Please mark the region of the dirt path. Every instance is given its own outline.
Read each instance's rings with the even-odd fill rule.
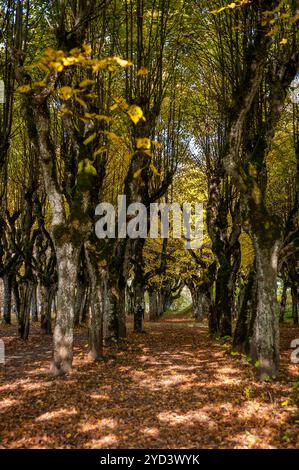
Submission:
[[[245,358],[230,355],[227,344],[208,339],[206,326],[195,324],[189,319],[168,318],[162,322],[145,325],[146,333],[141,335],[129,334],[128,341],[121,350],[110,351],[105,362],[94,365],[86,361],[86,336],[81,330],[77,332],[74,364],[75,370],[71,377],[57,380],[50,379],[47,374],[51,353],[51,339],[42,337],[36,328],[32,333],[26,345],[15,337],[15,327],[7,328],[0,327],[0,337],[5,340],[8,363],[5,377],[0,375],[0,448],[58,448],[240,448],[299,447],[299,437],[298,389],[294,390],[294,382],[298,380],[299,365],[291,365],[289,345],[291,340],[299,337],[299,328],[284,327],[282,334],[282,374],[279,382],[264,384],[257,383],[254,379],[254,371]]]

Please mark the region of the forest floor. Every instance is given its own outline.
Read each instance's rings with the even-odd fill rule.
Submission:
[[[75,342],[74,371],[71,376],[54,380],[47,375],[51,356],[51,338],[39,335],[38,325],[33,325],[29,340],[25,343],[16,337],[16,326],[8,327],[0,326],[0,338],[5,341],[7,362],[5,375],[0,369],[0,448],[288,448],[299,447],[299,386],[299,364],[292,364],[290,344],[292,340],[299,337],[299,329],[290,325],[282,327],[282,345],[281,374],[279,380],[267,383],[260,383],[255,380],[255,370],[243,356],[231,356],[229,343],[209,340],[206,324],[195,323],[189,318],[182,318],[174,315],[165,317],[162,321],[145,325],[145,334],[134,334],[130,323],[128,339],[121,348],[107,351],[105,361],[95,364],[88,363],[86,355],[87,346],[86,330],[76,329]]]

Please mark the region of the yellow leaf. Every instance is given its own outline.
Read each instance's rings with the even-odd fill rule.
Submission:
[[[69,432],[66,436],[67,439],[71,438],[72,436],[71,432],[70,434]]]
[[[62,62],[64,66],[71,66],[77,63],[78,61],[79,63],[79,59],[78,59],[74,57],[68,57],[66,58],[62,58]]]
[[[72,97],[73,93],[73,89],[71,87],[67,86],[60,88],[60,90],[58,92],[61,99],[65,101],[69,100]]]
[[[229,3],[228,8],[234,9],[236,7],[236,3],[234,2],[230,4]]]
[[[144,76],[148,75],[149,71],[147,68],[143,67],[142,67],[138,70],[137,75],[138,76]]]
[[[226,9],[226,7],[223,7],[219,8],[220,9],[210,11],[211,14],[217,14]]]
[[[81,52],[79,48],[73,48],[70,52],[71,55],[77,57],[81,54]]]
[[[79,85],[80,88],[85,88],[89,86],[94,84],[95,83],[94,80],[84,79],[86,80],[81,81]]]
[[[40,69],[47,73],[49,72],[49,68],[44,64],[40,62],[36,64]]]
[[[90,55],[92,51],[92,47],[88,44],[84,44],[83,47],[84,51],[86,55]]]
[[[56,57],[56,51],[52,48],[47,48],[45,51],[45,56],[49,59],[54,60]]]
[[[95,115],[95,119],[99,121],[106,121],[107,123],[111,122],[112,118],[108,116],[102,115]]]
[[[283,38],[280,42],[279,44],[283,45],[287,44],[288,40],[289,39]]]
[[[143,153],[147,155],[151,158],[152,156],[152,154],[150,150],[143,150]]]
[[[99,155],[105,152],[107,150],[105,149],[107,148],[103,147],[98,149],[93,153],[93,157],[95,158]]]
[[[133,177],[136,178],[140,176],[142,171],[142,169],[138,169],[134,174]]]
[[[93,72],[98,72],[98,71],[103,69],[107,67],[109,63],[109,60],[107,59],[103,59],[101,60],[96,60],[92,61],[93,67],[92,65]]]
[[[86,108],[87,106],[85,102],[80,98],[76,96],[75,99],[82,107]]]
[[[70,109],[63,107],[64,108],[60,108],[60,112],[64,115],[73,115],[73,113]]]
[[[84,145],[88,145],[90,143],[95,139],[97,134],[95,133],[91,134],[88,138],[85,139],[83,143]]]
[[[113,141],[119,141],[119,137],[113,132],[105,132],[106,136],[107,134],[108,139],[112,140]]]
[[[17,91],[20,93],[28,93],[31,89],[32,88],[28,85],[23,85],[19,87],[18,86]]]
[[[159,172],[155,166],[151,163],[150,166],[150,168],[154,175],[159,176],[161,176]],[[171,373],[175,374],[176,372],[174,371]]]
[[[156,141],[152,141],[153,146],[158,149],[162,148],[161,147],[161,144],[160,143]]]
[[[90,119],[82,117],[79,117],[80,120],[86,124],[89,124],[90,123]]]
[[[49,64],[51,68],[55,69],[58,72],[62,72],[64,68],[63,64],[60,62],[50,62]]]
[[[84,116],[86,119],[90,120],[94,118],[95,118],[96,114],[94,113],[85,113]]]
[[[146,138],[137,138],[136,141],[136,148],[139,149],[145,149],[149,150],[151,147],[151,143],[150,139]]]
[[[128,67],[132,65],[132,62],[131,62],[127,60],[121,59],[122,58],[115,56],[117,57],[114,57],[115,62],[122,67]]]
[[[34,82],[33,85],[35,87],[42,87],[42,88],[47,86],[46,82],[44,81],[36,81],[38,82]]]
[[[135,105],[131,105],[128,109],[128,111],[127,112],[131,120],[136,124],[142,119],[145,120],[142,109],[139,106]]]

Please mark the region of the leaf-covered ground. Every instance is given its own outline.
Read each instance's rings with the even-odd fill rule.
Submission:
[[[82,329],[76,332],[74,372],[69,378],[51,379],[47,374],[51,357],[51,339],[40,335],[37,326],[33,327],[29,341],[25,343],[16,338],[16,327],[0,327],[0,337],[5,340],[7,361],[6,373],[0,372],[0,448],[274,448],[299,447],[298,379],[299,365],[291,364],[289,347],[292,339],[299,338],[299,329],[289,326],[282,327],[282,364],[280,381],[262,384],[255,381],[253,367],[242,356],[231,356],[228,343],[212,341],[208,338],[206,325],[195,324],[190,318],[178,318],[174,316],[152,324],[145,324],[146,333],[139,335],[129,333],[128,340],[120,349],[107,352],[105,361],[97,364],[88,363],[86,356],[86,334]]]

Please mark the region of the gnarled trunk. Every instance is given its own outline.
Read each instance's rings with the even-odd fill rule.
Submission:
[[[3,322],[7,324],[11,324],[11,310],[12,290],[12,280],[10,275],[6,273],[3,277],[4,290],[3,309]]]
[[[279,320],[281,323],[284,322],[284,317],[286,308],[287,294],[287,285],[284,279],[283,284],[283,288],[281,297],[280,308],[280,313]]]
[[[251,355],[252,359],[257,361],[257,369],[259,378],[264,379],[277,374],[279,366],[279,317],[276,311],[277,266],[278,252],[278,242],[273,241],[272,243],[268,240],[264,243],[256,237],[254,237],[254,242],[256,258],[257,301],[256,315],[251,342]]]
[[[75,247],[69,242],[65,242],[60,246],[56,246],[57,265],[58,277],[57,302],[57,311],[56,322],[53,337],[53,362],[51,368],[52,375],[61,375],[71,372],[73,356],[73,330],[74,314],[75,292],[79,253],[79,249]]]
[[[30,313],[32,297],[33,290],[34,286],[31,281],[26,279],[27,280],[22,280],[20,287],[21,300],[20,305],[20,313],[18,318],[19,330],[19,335],[22,340],[27,340],[29,335],[30,319]]]
[[[121,339],[126,337],[125,303],[125,284],[118,279],[118,277],[110,276],[108,275],[107,285],[108,299],[106,306],[105,319],[106,324],[105,329],[105,341],[108,345],[114,339],[116,340]]]
[[[75,303],[74,322],[74,326],[78,326],[82,320],[83,312],[86,304],[88,287],[87,283],[78,278],[77,284],[76,295]]]
[[[40,285],[41,293],[41,330],[42,334],[48,335],[52,335],[52,326],[51,317],[53,300],[55,295],[55,289],[48,285]]]
[[[198,286],[193,286],[195,287],[189,287],[191,295],[192,301],[192,307],[193,315],[196,320],[202,320],[202,319],[204,315],[203,294]]]
[[[31,308],[31,313],[33,323],[38,321],[38,312],[37,295],[37,286],[34,286],[32,295]]]
[[[253,331],[253,325],[256,317],[257,299],[257,288],[255,270],[252,268],[248,276],[248,279],[240,294],[240,301],[237,321],[233,339],[233,350],[248,355],[250,352],[250,341]]]
[[[132,284],[133,291],[134,295],[133,307],[134,317],[134,331],[138,333],[142,333],[142,322],[144,318],[145,310],[145,287],[143,283],[143,279],[137,279],[135,278]]]
[[[102,297],[103,287],[103,280],[102,271],[95,253],[87,247],[85,251],[91,291],[90,292],[90,310],[89,333],[89,358],[94,361],[99,360],[103,357],[103,301]]]
[[[292,303],[292,315],[293,323],[296,325],[298,325],[298,303],[297,305],[298,299],[298,290],[297,285],[293,285],[291,289]]]
[[[159,292],[155,290],[150,289],[148,290],[149,300],[149,321],[154,321],[158,319],[160,315],[159,302]]]

